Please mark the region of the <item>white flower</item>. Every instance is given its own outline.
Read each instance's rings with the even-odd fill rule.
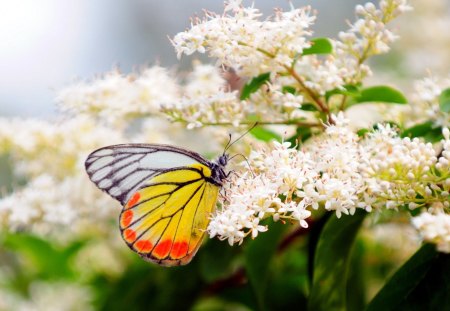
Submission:
[[[437,249],[441,252],[450,253],[450,215],[446,214],[441,211],[439,211],[433,214],[428,212],[423,212],[418,216],[413,218],[412,223],[420,233],[424,240],[437,245]]]
[[[115,126],[126,126],[131,118],[153,115],[158,114],[161,105],[178,100],[178,87],[174,79],[170,77],[166,69],[158,66],[154,66],[146,69],[137,75],[132,74],[127,76],[115,71],[110,72],[101,77],[89,82],[81,82],[61,90],[57,98],[57,101],[64,112],[68,112],[86,115],[94,117],[103,122],[111,123]]]
[[[450,115],[440,110],[439,97],[442,91],[450,86],[450,79],[438,79],[433,77],[429,77],[422,80],[416,81],[414,84],[414,91],[411,97],[411,105],[407,109],[406,113],[405,113],[408,120],[407,126],[413,126],[413,125],[431,120],[438,126],[450,126]]]
[[[305,202],[295,202],[291,199],[298,188],[311,181],[317,175],[313,170],[308,156],[290,147],[290,143],[281,143],[273,142],[271,149],[253,150],[249,158],[249,162],[252,168],[253,174],[245,173],[239,176],[232,174],[223,191],[225,198],[223,205],[212,217],[208,230],[210,236],[217,236],[221,239],[227,239],[230,244],[241,243],[244,237],[248,235],[255,237],[258,233],[266,230],[265,226],[259,225],[262,220],[271,217],[275,220],[283,219],[296,220],[303,227],[309,226],[305,220],[312,214],[307,209]],[[285,199],[281,200],[279,195],[284,195]]]
[[[183,87],[182,91],[184,97],[194,98],[197,96],[211,96],[225,88],[226,82],[219,68],[215,66],[203,64],[199,62],[194,62],[194,67],[192,72],[188,75],[186,79],[187,83]]]
[[[309,47],[309,41],[305,38],[311,34],[308,28],[316,18],[311,13],[310,8],[296,9],[292,7],[290,11],[284,12],[278,9],[273,18],[260,21],[261,12],[254,8],[243,8],[240,1],[231,1],[227,3],[223,16],[207,12],[204,20],[198,21],[189,30],[177,34],[172,41],[178,55],[185,54],[189,55],[196,51],[202,53],[208,52],[210,56],[218,59],[221,64],[233,68],[240,76],[252,77],[270,71],[277,72],[285,65],[290,65],[295,56],[305,48]]]
[[[227,0],[229,1],[225,1],[225,7],[224,11],[226,12],[231,11],[236,12],[240,10],[242,6],[242,1],[244,0]]]
[[[384,0],[380,2],[380,7],[378,10],[373,3],[366,3],[364,6],[358,5],[355,10],[360,19],[353,23],[348,31],[339,33],[339,40],[334,41],[334,47],[337,66],[345,70],[346,74],[344,78],[346,83],[355,84],[362,81],[366,77],[372,74],[369,66],[362,64],[366,59],[374,55],[386,53],[390,50],[390,44],[398,38],[392,31],[387,28],[387,24],[400,14],[411,9],[405,0]]]

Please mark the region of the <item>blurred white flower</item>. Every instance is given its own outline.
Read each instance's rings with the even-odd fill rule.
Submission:
[[[435,75],[444,76],[448,75],[450,66],[450,32],[446,30],[450,29],[450,13],[448,0],[410,0],[411,4],[414,8],[413,14],[409,14],[404,18],[398,20],[396,24],[401,40],[402,44],[395,46],[393,52],[398,63],[401,67],[393,67],[397,71],[400,69],[405,77],[421,77],[427,72],[431,72]],[[421,35],[417,35],[417,29],[421,29]]]
[[[432,243],[437,245],[438,251],[446,253],[450,253],[450,215],[440,211],[434,213],[426,212],[422,212],[419,216],[412,218],[412,223],[417,230],[419,231],[423,239],[427,242]]]
[[[147,68],[138,74],[124,75],[116,70],[108,73],[92,81],[78,83],[61,90],[56,100],[63,111],[67,111],[79,115],[87,115],[96,117],[99,121],[110,123],[116,126],[123,126],[128,124],[131,118],[148,116],[157,114],[162,104],[170,103],[178,99],[178,86],[174,79],[170,76],[166,69],[158,66]]]
[[[19,178],[28,181],[23,187],[15,187],[12,193],[4,195],[0,200],[0,224],[12,230],[28,230],[41,235],[56,233],[56,236],[76,236],[84,234],[88,229],[100,230],[108,225],[107,219],[115,219],[120,206],[117,202],[97,189],[90,183],[84,168],[84,162],[88,154],[98,148],[116,143],[133,141],[138,138],[150,142],[168,142],[160,123],[152,123],[148,121],[139,133],[125,137],[125,133],[117,129],[103,125],[86,116],[78,116],[71,119],[52,123],[45,121],[18,119],[0,119],[0,153],[8,153],[13,163],[13,172]]]
[[[53,283],[47,282],[36,282],[31,284],[29,291],[29,299],[21,301],[15,306],[14,310],[23,311],[63,311],[94,310],[92,293],[89,289],[73,283],[69,283],[57,282]]]
[[[440,110],[439,98],[441,94],[445,89],[450,88],[450,78],[444,79],[438,79],[434,77],[427,77],[414,83],[414,91],[411,96],[411,104],[406,108],[407,118],[407,126],[410,126],[430,120],[438,126],[448,127],[450,124],[450,115]]]
[[[216,66],[205,64],[195,61],[193,64],[193,70],[187,75],[185,84],[182,88],[182,92],[184,96],[191,98],[195,98],[197,96],[210,96],[226,88],[227,83],[223,76],[223,71]]]

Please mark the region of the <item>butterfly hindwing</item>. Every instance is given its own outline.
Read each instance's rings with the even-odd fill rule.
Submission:
[[[131,249],[137,252],[145,259],[169,266],[187,264],[195,254],[200,245],[209,221],[209,216],[215,205],[219,187],[208,182],[205,178],[210,176],[211,172],[209,168],[201,164],[194,165],[166,171],[155,176],[143,184],[139,190],[134,193],[125,205],[120,218],[120,224],[123,237]]]

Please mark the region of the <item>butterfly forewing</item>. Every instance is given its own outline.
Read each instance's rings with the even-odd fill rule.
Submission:
[[[137,144],[125,144],[123,145],[116,145],[102,148],[95,151],[88,156],[85,164],[87,172],[90,178],[99,188],[124,204],[141,184],[156,174],[173,167],[180,167],[200,163],[207,165],[208,161],[196,153],[183,149],[165,145]]]

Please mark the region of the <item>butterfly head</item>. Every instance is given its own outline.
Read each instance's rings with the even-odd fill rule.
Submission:
[[[225,173],[225,169],[230,159],[231,159],[227,151],[232,145],[238,141],[248,133],[254,128],[258,125],[257,121],[253,126],[235,140],[232,142],[230,133],[229,138],[227,145],[225,146],[223,154],[214,162],[211,163],[212,176],[211,177],[214,182],[218,185],[222,186],[223,182],[229,175],[229,173]]]
[[[224,153],[218,158],[217,163],[218,165],[224,168],[228,163],[229,159],[229,155],[226,153]]]
[[[222,186],[223,182],[228,176],[229,175],[225,172],[225,168],[228,163],[229,158],[229,154],[223,153],[216,161],[211,163],[211,169],[212,173],[211,178],[216,185]]]

